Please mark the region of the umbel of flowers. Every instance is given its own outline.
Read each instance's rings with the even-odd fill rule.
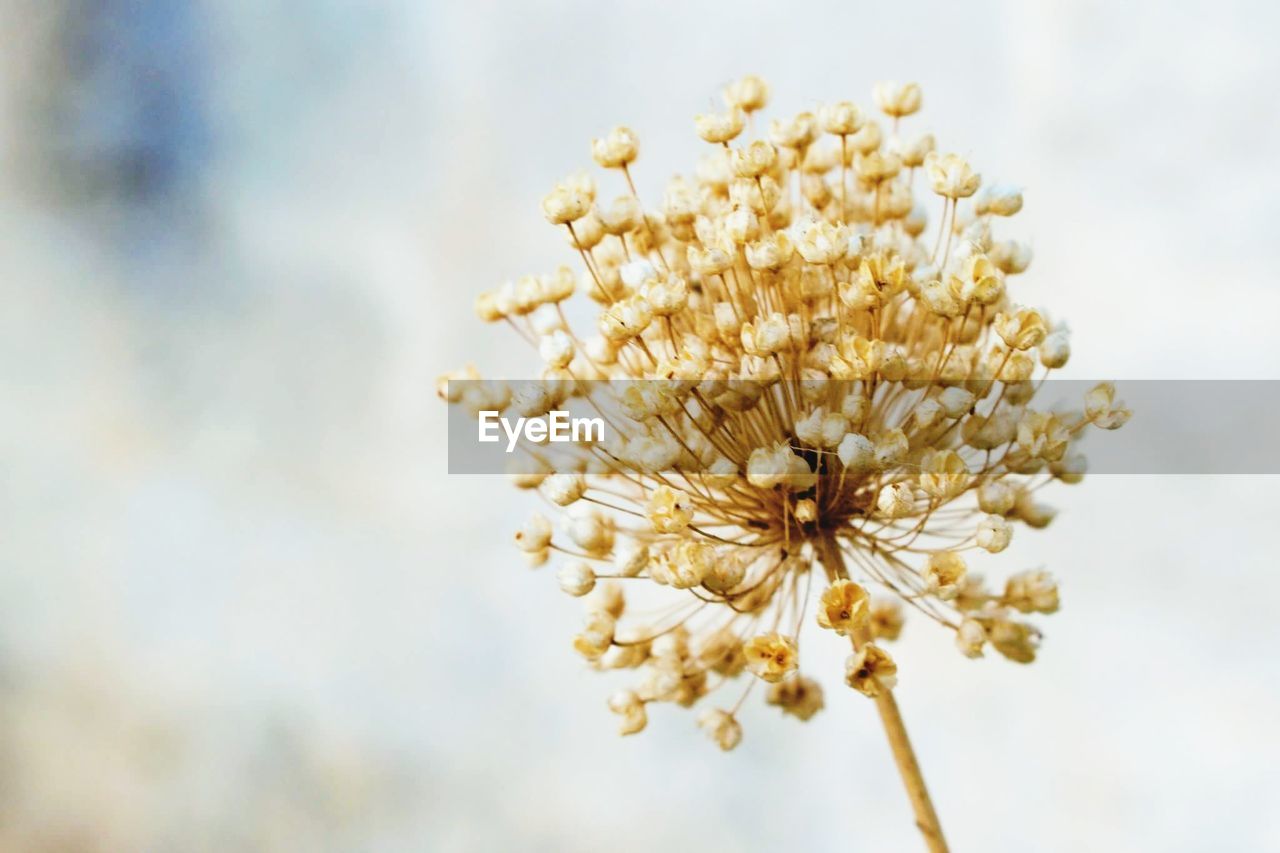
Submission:
[[[819,682],[801,674],[801,629],[807,620],[852,644],[844,679],[850,688],[877,700],[887,725],[899,668],[888,648],[910,613],[945,630],[966,658],[992,651],[1022,664],[1034,660],[1041,635],[1026,617],[1058,610],[1058,586],[1045,570],[1023,571],[993,585],[981,575],[984,555],[1005,550],[1017,529],[1046,527],[1055,513],[1040,500],[1044,484],[1081,482],[1086,465],[1073,443],[1088,426],[1115,429],[1129,417],[1108,383],[1096,387],[1075,411],[1047,411],[1035,406],[1039,384],[1071,354],[1066,327],[1017,302],[1014,282],[1030,266],[1031,250],[1002,233],[1024,203],[1018,188],[985,184],[967,160],[906,126],[923,101],[917,84],[875,86],[875,111],[844,101],[766,122],[760,115],[769,97],[764,81],[748,76],[726,89],[724,111],[695,116],[692,128],[706,146],[693,174],[672,179],[661,199],[640,200],[633,179],[641,143],[633,130],[617,126],[590,144],[601,175],[577,174],[561,182],[542,200],[543,215],[565,241],[575,266],[521,278],[479,296],[475,307],[483,320],[508,324],[537,350],[542,392],[511,395],[501,385],[441,382],[441,394],[466,406],[532,415],[618,386],[597,380],[631,380],[621,402],[630,420],[610,442],[582,442],[577,466],[533,452],[516,485],[537,491],[562,516],[559,525],[537,512],[516,532],[515,542],[531,567],[555,560],[560,588],[586,601],[585,621],[571,645],[593,668],[634,671],[631,685],[608,700],[624,735],[642,731],[654,702],[702,708],[697,722],[722,749],[733,749],[743,737],[735,712],[757,683],[769,703],[804,721],[824,706]],[[574,328],[564,304],[578,294],[599,309],[593,328]],[[666,608],[628,612],[634,587],[666,588]],[[472,368],[444,379],[477,378]]]

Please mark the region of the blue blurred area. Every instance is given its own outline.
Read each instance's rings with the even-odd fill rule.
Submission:
[[[57,41],[67,69],[63,91],[55,96],[53,128],[56,157],[74,190],[89,197],[110,196],[131,207],[159,208],[196,191],[212,152],[213,134],[209,100],[212,55],[208,43],[209,23],[199,4],[177,0],[78,0],[63,12],[65,27]]]

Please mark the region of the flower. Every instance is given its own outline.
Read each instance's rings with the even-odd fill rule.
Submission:
[[[979,522],[975,537],[975,541],[978,546],[991,553],[997,553],[1003,551],[1009,544],[1012,538],[1012,525],[1002,516],[993,514],[988,516]]]
[[[977,658],[983,656],[983,648],[987,640],[986,630],[979,621],[970,618],[964,620],[956,631],[956,645],[963,655],[970,658]]]
[[[1070,358],[1069,329],[1044,311],[1014,302],[1031,250],[1007,235],[1023,205],[1023,191],[998,184],[985,187],[968,160],[900,124],[922,107],[919,85],[882,83],[872,93],[886,126],[847,101],[763,122],[758,115],[770,97],[765,81],[748,75],[727,88],[725,111],[696,117],[690,142],[707,152],[698,167],[671,181],[653,206],[643,203],[631,180],[639,152],[636,132],[620,125],[590,144],[591,158],[606,172],[565,178],[542,200],[542,212],[564,240],[573,265],[515,279],[479,295],[476,316],[512,326],[533,345],[525,383],[491,382],[472,367],[443,377],[436,392],[467,411],[536,419],[572,405],[600,415],[610,426],[605,439],[522,443],[514,482],[563,510],[558,525],[537,514],[516,531],[515,544],[527,565],[556,564],[559,586],[588,607],[572,646],[594,670],[628,670],[634,681],[608,700],[624,735],[644,730],[652,702],[702,708],[712,690],[741,691],[733,710],[705,709],[697,723],[725,750],[742,740],[736,713],[752,676],[768,682],[765,701],[804,721],[823,706],[819,681],[798,674],[802,632],[857,648],[846,669],[847,684],[880,702],[890,699],[898,667],[882,646],[903,632],[905,604],[972,658],[988,649],[1019,662],[1033,661],[1042,635],[1021,616],[1053,614],[1059,607],[1058,584],[1042,569],[1020,572],[991,589],[979,577],[988,555],[1006,550],[1016,527],[1042,528],[1054,519],[1041,485],[1079,482],[1087,467],[1076,442],[1087,427],[1117,429],[1131,416],[1108,382],[1093,388],[1075,411],[1051,410],[1037,394],[1042,379]],[[656,601],[628,610],[621,586]]]
[[[619,726],[619,732],[622,736],[636,733],[644,729],[647,724],[647,716],[643,700],[633,690],[621,690],[611,696],[608,704],[611,711],[621,716],[622,720]]]
[[[889,654],[877,646],[869,643],[863,646],[858,652],[847,659],[845,680],[848,685],[866,696],[874,698],[884,691],[892,690],[897,681],[897,666]]]
[[[557,572],[557,579],[562,590],[569,595],[577,597],[584,596],[594,588],[597,576],[591,566],[583,562],[568,563]]]
[[[593,139],[591,145],[592,158],[603,168],[623,168],[638,157],[638,140],[634,131],[624,126],[617,126],[602,139]]]
[[[858,107],[849,101],[843,101],[822,107],[819,113],[819,120],[825,132],[842,136],[855,133],[862,127],[864,120]]]
[[[1056,612],[1059,606],[1059,596],[1057,583],[1048,572],[1041,570],[1033,570],[1014,574],[1008,579],[1002,602],[1007,605],[1024,613],[1038,612],[1048,614]]]
[[[698,723],[711,739],[717,743],[722,750],[729,751],[736,747],[742,738],[742,728],[732,713],[719,709],[708,709],[699,716]]]
[[[723,114],[703,114],[695,117],[695,126],[697,133],[704,141],[725,144],[739,135],[743,128],[744,120],[744,113],[737,109],[732,109],[728,112]]]
[[[847,579],[840,579],[831,584],[822,594],[817,614],[817,621],[821,627],[833,630],[839,635],[850,635],[855,629],[866,627],[870,621],[870,597],[864,588]]]
[[[973,195],[978,189],[980,182],[980,176],[973,172],[967,161],[955,154],[939,155],[935,152],[931,152],[925,157],[923,165],[935,193],[951,199],[965,198]]]
[[[766,697],[767,703],[780,707],[784,713],[792,715],[803,721],[807,720],[824,707],[824,698],[821,686],[816,680],[800,675],[772,685]]]
[[[651,496],[646,507],[646,513],[656,533],[676,533],[686,528],[692,519],[693,513],[689,502],[683,494],[667,486],[663,485],[656,489]]]
[[[897,118],[913,114],[920,109],[922,102],[922,91],[919,85],[915,83],[900,84],[889,81],[884,81],[876,84],[873,90],[873,97],[878,107],[887,115]]]
[[[774,632],[753,637],[743,648],[747,669],[767,682],[773,683],[779,681],[796,669],[798,653],[794,640],[779,633]]]
[[[731,108],[739,109],[748,114],[762,109],[767,103],[769,95],[769,87],[761,78],[755,75],[747,75],[726,87],[724,97],[727,105]]]
[[[967,566],[962,556],[955,551],[939,551],[930,555],[927,565],[926,577],[930,591],[942,600],[949,600],[955,597],[967,571]]]

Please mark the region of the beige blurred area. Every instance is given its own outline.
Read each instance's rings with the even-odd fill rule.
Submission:
[[[925,90],[924,126],[991,178],[1024,186],[1027,206],[1014,225],[1037,253],[1021,293],[1073,326],[1072,378],[1277,378],[1279,151],[1280,17],[1269,3],[605,4],[300,0],[2,0],[0,67],[0,851],[897,851],[920,846],[870,703],[840,685],[841,647],[814,641],[806,669],[825,676],[829,707],[806,725],[749,701],[740,748],[721,755],[684,712],[659,708],[643,736],[620,740],[604,700],[616,682],[587,671],[568,648],[579,614],[547,571],[527,571],[507,542],[532,504],[496,479],[448,477],[434,376],[471,360],[489,375],[518,376],[533,363],[516,338],[473,318],[473,294],[506,278],[568,260],[564,243],[540,219],[537,200],[556,179],[589,163],[588,139],[623,121],[640,134],[639,191],[650,198],[702,152],[688,117],[716,102],[721,85],[750,70],[772,82],[774,115],[845,97],[865,103],[876,79],[919,79]],[[991,571],[1046,565],[1062,578],[1064,609],[1046,621],[1046,646],[1035,666],[962,659],[932,626],[910,623],[899,649],[901,703],[956,851],[1204,851],[1280,849],[1277,632],[1276,477],[1096,477],[1048,496],[1063,511],[1049,530],[1019,537]]]

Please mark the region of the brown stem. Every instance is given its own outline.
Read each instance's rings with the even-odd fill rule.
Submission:
[[[884,690],[874,699],[900,775],[906,788],[916,819],[916,824],[923,835],[928,849],[932,853],[947,853],[948,847],[893,693],[889,690]],[[827,532],[815,542],[822,563],[831,579],[848,578],[848,572],[834,534]],[[855,651],[872,639],[868,629],[864,628],[854,633],[852,640]]]

